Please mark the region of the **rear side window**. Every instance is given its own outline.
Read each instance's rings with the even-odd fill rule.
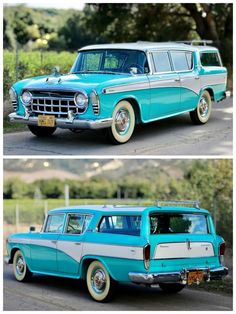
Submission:
[[[152,53],[153,57],[154,65],[155,69],[155,72],[170,72],[171,70],[171,66],[168,54],[167,52],[154,52]]]
[[[140,235],[141,220],[141,216],[135,215],[114,215],[110,216],[103,216],[101,220],[98,229],[99,232],[103,233],[122,234],[138,236]]]
[[[201,53],[200,57],[202,66],[221,66],[221,65],[218,53],[214,52],[203,52],[205,53]]]
[[[169,214],[156,214],[150,216],[150,234],[175,234],[179,233],[196,234],[205,234],[209,233],[208,231],[207,216],[203,215],[193,214]]]
[[[192,52],[178,51],[172,51],[171,54],[172,59],[175,71],[188,71],[192,69],[193,65],[193,54]]]

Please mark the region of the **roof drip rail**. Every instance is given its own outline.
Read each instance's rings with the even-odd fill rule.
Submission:
[[[166,201],[156,200],[156,203],[157,207],[168,206],[184,206],[189,205],[187,206],[191,205],[191,206],[199,209],[200,207],[200,201],[196,200],[190,201],[186,200],[188,201]]]
[[[207,40],[203,39],[205,40],[200,40],[184,41],[177,41],[177,43],[181,43],[191,45],[200,45],[207,46],[207,44],[211,44],[214,42],[211,40]]]

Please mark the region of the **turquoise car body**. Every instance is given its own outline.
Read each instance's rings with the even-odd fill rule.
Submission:
[[[115,108],[118,103],[123,100],[129,101],[132,105],[134,109],[136,118],[136,124],[149,122],[169,117],[183,113],[195,110],[202,94],[206,89],[209,93],[213,101],[220,101],[226,97],[227,69],[222,66],[218,50],[214,47],[202,46],[193,46],[184,44],[170,43],[133,43],[129,44],[116,44],[88,46],[83,48],[78,52],[82,53],[85,51],[95,51],[100,49],[127,50],[135,50],[144,52],[147,58],[148,66],[148,73],[139,74],[131,73],[115,73],[111,74],[103,73],[85,73],[73,74],[73,66],[70,74],[45,76],[30,78],[15,83],[12,87],[17,96],[13,101],[14,111],[9,115],[10,121],[28,124],[37,125],[37,117],[39,113],[35,111],[32,107],[27,107],[22,101],[21,95],[25,91],[48,91],[46,92],[82,91],[88,99],[88,105],[86,110],[80,113],[72,111],[72,115],[60,117],[56,117],[56,126],[63,128],[94,129],[103,128],[107,128],[111,126],[114,118],[112,116]],[[190,70],[178,71],[174,69],[173,62],[171,71],[165,72],[155,72],[154,63],[152,53],[162,51],[167,51],[171,56],[171,52],[184,51],[192,53],[193,65]],[[201,61],[201,54],[206,52],[217,53],[219,60],[219,66],[202,66]],[[95,92],[99,100],[99,111],[92,102],[91,92]],[[56,114],[45,109],[40,111],[40,114]]]
[[[159,276],[169,274],[181,274],[192,269],[203,269],[210,276],[218,279],[227,274],[227,269],[221,263],[219,246],[224,242],[223,238],[216,234],[213,222],[210,213],[204,209],[187,207],[167,206],[140,207],[92,206],[83,206],[57,209],[49,211],[48,216],[55,215],[64,215],[62,232],[55,233],[45,232],[45,226],[48,218],[46,218],[41,233],[31,232],[11,235],[7,240],[8,262],[12,264],[15,251],[20,250],[23,254],[29,269],[32,273],[51,275],[78,279],[79,278],[85,279],[88,266],[91,261],[97,260],[101,262],[114,280],[121,282],[128,282],[152,284],[151,276],[155,274]],[[187,233],[171,234],[150,234],[150,215],[159,213],[172,214],[179,213],[183,214],[202,215],[206,218],[208,231],[204,234],[191,234]],[[135,216],[140,216],[140,234],[131,234],[126,230],[125,234],[100,232],[99,228],[102,218],[110,216]],[[69,234],[64,232],[69,214],[79,214],[89,216],[89,223],[82,234]],[[146,268],[144,252],[148,244],[150,248],[149,264]],[[163,247],[172,244],[168,253],[169,257],[161,257]],[[184,251],[187,245],[186,253],[178,252],[178,245],[183,245],[182,250]],[[199,253],[193,254],[195,245]],[[179,256],[172,256],[174,251]],[[194,256],[199,254],[203,256]]]

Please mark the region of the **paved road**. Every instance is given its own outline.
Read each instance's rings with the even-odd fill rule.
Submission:
[[[174,310],[202,310],[207,311],[214,310],[221,311],[232,310],[232,297],[227,295],[223,295],[186,288],[180,293],[176,295],[169,295],[165,294],[158,288],[146,288],[141,286],[120,284],[116,294],[116,298],[109,303],[103,304],[91,300],[86,289],[85,283],[77,280],[66,279],[44,276],[35,276],[30,283],[20,283],[15,280],[12,273],[12,265],[4,265],[4,283],[3,287],[4,291],[4,310],[41,310],[52,310],[56,311],[63,310],[90,310],[88,311],[103,310],[111,311],[118,310]]]
[[[115,146],[108,143],[102,130],[96,131],[84,131],[83,133],[75,134],[68,130],[59,129],[53,136],[44,139],[35,137],[29,131],[7,134],[4,135],[4,154],[7,155],[232,155],[232,118],[233,120],[232,97],[222,102],[214,104],[211,118],[207,124],[199,126],[192,125],[188,114],[186,114],[143,125],[137,126],[131,140],[124,145]]]

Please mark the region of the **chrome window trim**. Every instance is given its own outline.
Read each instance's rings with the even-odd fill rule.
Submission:
[[[48,234],[62,234],[65,226],[65,220],[66,214],[64,213],[53,213],[51,214],[52,213],[48,214],[46,218],[45,219],[42,230],[43,230],[43,231],[39,233]],[[49,218],[49,216],[54,216],[56,215],[63,215],[64,217],[63,223],[63,227],[62,232],[59,233],[59,232],[56,233],[44,231],[46,230],[47,223]]]
[[[193,53],[193,51],[185,50],[177,49],[179,50],[170,50],[169,53],[170,51],[170,55],[172,62],[174,71],[177,73],[186,73],[193,72],[193,71],[195,68],[195,64],[193,56],[194,51]],[[174,64],[173,59],[171,55],[171,53],[172,51],[177,52],[183,52],[187,53],[188,52],[189,54],[189,51],[192,55],[193,61],[192,68],[189,70],[183,70],[179,71],[174,69]]]
[[[171,60],[169,51],[167,50],[160,50],[162,51],[155,50],[157,51],[152,51],[151,54],[153,65],[153,70],[154,68],[153,74],[164,74],[175,73],[174,69],[173,68],[172,60]],[[158,72],[154,71],[156,70],[154,58],[153,53],[159,53],[157,52],[166,53],[167,53],[169,62],[170,63],[171,71],[165,71],[161,72],[159,71],[160,72],[156,71]]]

